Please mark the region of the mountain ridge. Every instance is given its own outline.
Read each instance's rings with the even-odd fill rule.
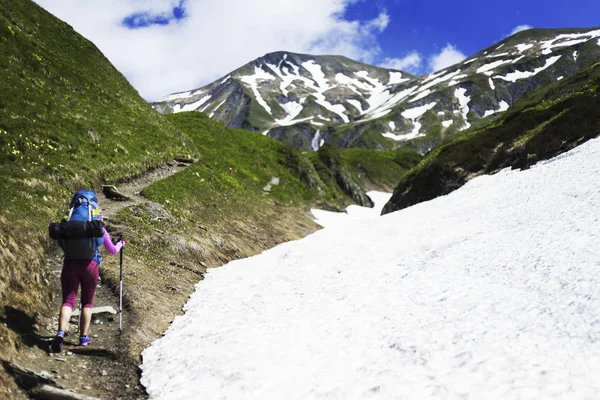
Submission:
[[[518,33],[495,44],[452,66],[428,75],[418,76],[356,62],[342,56],[314,56],[277,51],[256,59],[219,80],[201,88],[170,95],[152,106],[163,113],[195,110],[203,112],[228,126],[261,132],[302,150],[315,150],[324,143],[331,143],[337,147],[356,147],[385,149],[409,146],[421,153],[425,153],[446,139],[505,111],[526,92],[561,79],[600,58],[600,28],[584,29],[535,29]]]

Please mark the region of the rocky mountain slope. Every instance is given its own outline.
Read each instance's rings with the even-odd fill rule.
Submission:
[[[476,176],[495,173],[506,167],[526,169],[538,162],[559,155],[600,134],[600,62],[557,82],[528,93],[496,121],[482,129],[475,129],[463,136],[438,147],[429,153],[421,163],[402,178],[395,189],[392,197],[384,208],[383,213],[389,213],[454,191]]]
[[[425,76],[415,77],[403,72],[369,66],[338,56],[313,56],[279,52],[269,54],[257,59],[208,86],[167,96],[163,101],[154,104],[155,108],[164,113],[197,110],[229,126],[262,132],[301,150],[316,150],[326,142],[338,147],[357,147],[377,149],[390,149],[408,145],[423,154],[458,132],[496,117],[505,111],[527,92],[560,80],[600,59],[600,29],[532,29],[512,36],[444,70]]]

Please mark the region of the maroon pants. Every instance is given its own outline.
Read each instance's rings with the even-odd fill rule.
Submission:
[[[97,261],[92,260],[81,260],[65,259],[64,262],[61,277],[62,296],[63,300],[63,306],[67,306],[74,310],[76,303],[78,290],[80,285],[82,289],[81,296],[81,303],[84,308],[91,308],[99,278],[99,273]]]

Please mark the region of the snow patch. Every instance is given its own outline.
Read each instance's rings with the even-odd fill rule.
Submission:
[[[527,56],[523,55],[519,57],[512,61],[512,64],[516,64],[517,63],[526,57]]]
[[[176,113],[181,112],[192,111],[196,110],[208,101],[213,96],[209,95],[208,95],[195,102],[181,106],[180,104],[176,104],[173,108],[173,112]]]
[[[505,76],[497,76],[496,79],[500,79],[511,82],[515,82],[520,79],[526,79],[536,75],[540,72],[548,68],[557,62],[561,57],[560,55],[548,58],[544,66],[537,68],[533,71],[517,71],[510,73]]]
[[[494,90],[496,89],[492,77],[490,77],[489,80],[489,84],[491,89]]]
[[[167,96],[162,99],[163,102],[171,102],[185,99],[197,96],[201,94],[202,94],[202,90],[193,90],[191,91],[182,92],[178,93],[174,93]]]
[[[486,64],[480,67],[475,71],[478,73],[483,73],[487,71],[490,71],[502,65],[507,64],[512,62],[512,60],[499,60],[494,62]]]
[[[433,92],[429,89],[427,89],[419,94],[413,98],[409,100],[410,103],[415,102],[424,98]]]
[[[454,93],[455,97],[458,99],[460,107],[460,111],[466,124],[460,129],[463,130],[470,128],[471,124],[468,122],[467,115],[469,111],[469,107],[468,105],[471,99],[470,97],[466,95],[467,90],[464,88],[457,88]]]
[[[325,75],[322,70],[321,66],[311,59],[310,61],[305,62],[301,65],[310,72],[313,78],[317,85],[323,92],[330,89],[328,82]]]
[[[501,101],[499,104],[499,109],[497,110],[489,110],[485,112],[482,118],[485,118],[492,115],[508,110],[509,106],[505,101]]]
[[[396,125],[394,121],[390,121],[389,124],[388,124],[391,130],[394,131],[396,130]]]
[[[436,73],[433,73],[429,75],[424,79],[422,83],[426,83],[443,75],[446,73],[446,70],[443,70]]]
[[[288,126],[292,125],[296,123],[303,122],[311,119],[314,117],[309,117],[298,120],[294,119],[301,113],[304,108],[300,103],[292,101],[281,104],[280,105],[288,115],[285,118],[280,120],[275,120],[276,123],[281,126]]]
[[[347,102],[353,106],[362,114],[363,110],[362,111],[362,106],[360,101],[352,99],[348,99]]]
[[[211,118],[213,118],[214,115],[219,108],[224,104],[225,104],[225,103],[227,99],[224,100],[218,105],[217,106],[211,113],[209,116]]]
[[[414,139],[425,135],[420,132],[422,124],[416,120],[421,117],[428,111],[435,107],[438,103],[433,102],[428,104],[410,109],[403,111],[401,114],[403,118],[410,119],[413,124],[413,129],[411,133],[402,135],[397,135],[389,133],[383,134],[383,136],[397,141]]]
[[[525,51],[534,47],[534,44],[520,44],[515,46],[516,47],[518,52],[521,53]]]
[[[389,78],[388,85],[399,84],[410,80],[410,78],[405,78],[401,77],[403,76],[401,72],[396,72],[392,71],[389,73],[390,77]]]
[[[563,76],[559,76],[558,78],[557,76],[557,81],[559,81],[565,78]]]
[[[321,135],[319,130],[317,130],[317,131],[311,142],[311,147],[313,151],[317,151],[324,143],[324,140]]]
[[[442,121],[442,123],[443,127],[447,128],[451,126],[454,122],[453,120],[449,120],[445,121]]]
[[[488,58],[494,58],[508,56],[512,55],[509,53],[499,53],[497,54],[492,54],[485,57]]]
[[[419,88],[418,91],[425,91],[440,83],[450,80],[455,77],[459,76],[459,75],[461,71],[460,69],[453,72],[436,78],[432,80],[427,84]]]
[[[250,87],[254,94],[259,104],[272,116],[272,111],[270,107],[267,103],[263,98],[258,89],[258,85],[259,81],[266,80],[274,80],[277,78],[262,69],[256,66],[255,67],[255,75],[245,76],[241,77],[241,81],[245,83]]]

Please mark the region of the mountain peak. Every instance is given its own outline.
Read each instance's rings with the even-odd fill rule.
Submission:
[[[364,64],[341,56],[300,54],[284,51],[268,53],[239,68],[226,77],[207,86],[188,92],[172,96],[153,106],[163,112],[200,111],[229,126],[261,132],[301,150],[317,150],[322,143],[329,142],[338,147],[359,147],[385,149],[409,146],[424,154],[448,137],[469,128],[481,119],[497,117],[528,91],[560,80],[600,58],[600,29],[533,29],[516,34],[446,69],[424,76],[416,77],[407,73]]]

